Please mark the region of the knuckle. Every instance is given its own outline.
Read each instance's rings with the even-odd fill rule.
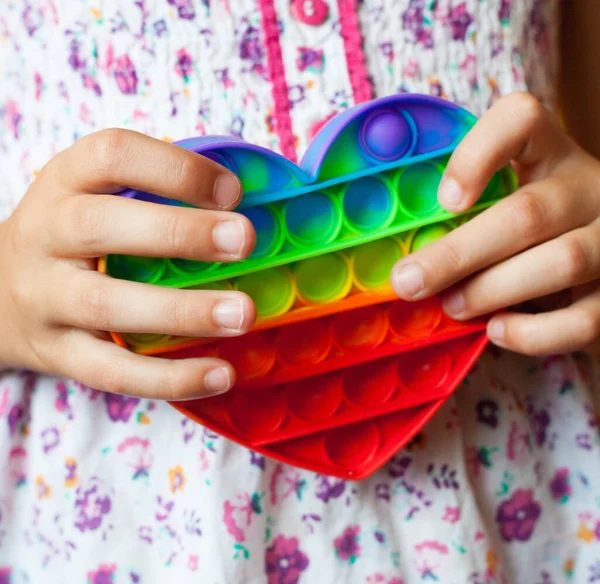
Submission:
[[[574,316],[574,319],[577,324],[577,328],[580,340],[583,346],[592,344],[600,338],[600,315],[592,313],[589,311],[584,311],[582,310]]]
[[[525,92],[515,92],[508,98],[512,100],[514,109],[518,112],[521,117],[531,124],[535,124],[544,114],[545,110],[543,105],[531,93]]]
[[[519,326],[513,327],[509,335],[511,343],[518,351],[526,355],[533,356],[538,354],[540,350],[538,339],[536,335],[536,328],[533,319],[528,319],[524,322],[519,324]]]
[[[95,247],[103,241],[104,228],[105,224],[105,207],[104,203],[100,198],[94,197],[76,197],[69,199],[71,207],[68,230],[73,236],[75,244],[86,248]]]
[[[545,230],[546,220],[546,211],[540,199],[533,193],[524,190],[520,195],[515,197],[512,202],[512,207],[509,218],[509,225],[513,225],[526,239],[534,239]]]
[[[191,155],[185,151],[175,158],[168,167],[170,176],[169,177],[171,183],[177,190],[185,189],[195,177],[199,175],[195,159],[195,155]]]
[[[190,328],[191,316],[188,303],[182,294],[178,294],[175,298],[167,301],[165,305],[165,318],[170,328],[174,331],[173,334],[183,335]]]
[[[89,137],[89,159],[92,166],[93,170],[100,174],[109,176],[113,174],[118,167],[126,149],[127,137],[127,131],[119,128],[109,128],[93,134]]]
[[[586,252],[579,241],[572,237],[563,239],[557,247],[556,256],[556,263],[563,279],[570,284],[576,283],[585,278],[589,270],[589,264]]]
[[[185,220],[182,214],[174,208],[171,213],[165,214],[162,219],[164,222],[164,240],[167,243],[170,255],[174,257],[187,257],[190,251],[196,247],[194,244],[198,237],[198,227]]]
[[[467,266],[469,259],[466,253],[458,248],[450,237],[440,239],[437,243],[440,247],[439,256],[444,258],[444,266],[450,273],[457,272],[462,272]]]
[[[80,294],[77,306],[81,314],[87,315],[91,325],[100,330],[109,330],[111,322],[111,312],[110,303],[108,299],[106,291],[102,285],[98,284],[94,284],[89,287],[84,287]]]
[[[35,310],[37,311],[38,301],[37,295],[35,293],[35,288],[29,285],[23,280],[17,280],[10,288],[10,296],[12,304],[17,310],[23,313],[28,314]]]

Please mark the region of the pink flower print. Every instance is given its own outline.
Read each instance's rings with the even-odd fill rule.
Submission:
[[[307,47],[298,47],[297,52],[296,67],[302,72],[307,70],[316,73],[322,72],[324,67],[324,51],[321,49],[314,49]]]
[[[111,511],[112,505],[111,499],[101,483],[97,479],[93,478],[86,487],[82,486],[77,488],[74,506],[74,516],[75,514],[74,526],[82,532],[97,530],[101,525],[105,516]]]
[[[12,570],[10,567],[0,567],[0,584],[11,584],[11,580]]]
[[[404,69],[404,76],[410,79],[415,79],[420,77],[420,66],[418,61],[414,59],[409,59]]]
[[[569,499],[572,494],[572,487],[570,483],[570,474],[568,468],[560,468],[555,472],[554,476],[550,482],[549,487],[554,500],[559,502],[564,503]]]
[[[102,91],[99,85],[92,75],[86,73],[82,74],[83,85],[85,88],[90,89],[98,96],[102,96]]]
[[[433,41],[430,30],[426,29],[424,23],[424,0],[409,0],[408,8],[402,13],[402,22],[403,28],[408,34],[408,41],[416,44],[420,44],[425,48],[429,49],[433,47]]]
[[[346,528],[342,534],[334,540],[334,545],[337,556],[342,560],[347,561],[351,564],[355,562],[359,555],[361,550],[358,540],[360,531],[361,531],[360,526],[356,525]]]
[[[467,30],[473,21],[472,15],[467,11],[465,2],[463,2],[451,10],[449,16],[449,20],[452,32],[452,36],[453,40],[465,41]]]
[[[523,542],[528,541],[533,533],[537,521],[541,514],[542,510],[541,506],[533,498],[533,491],[530,489],[518,489],[513,494],[511,498],[501,503],[498,508],[496,514],[496,520],[499,525],[501,535],[504,541],[508,542],[517,541]]]
[[[38,101],[40,100],[43,89],[43,81],[42,76],[37,71],[34,75],[35,91],[35,100]]]
[[[177,61],[175,65],[175,72],[187,82],[189,80],[189,76],[192,71],[193,67],[192,58],[190,54],[185,49],[181,49],[177,51]]]
[[[10,477],[16,487],[23,485],[26,481],[27,455],[27,451],[22,446],[12,447],[9,453],[8,462],[8,469]]]
[[[177,8],[178,14],[181,19],[189,20],[193,20],[195,17],[195,12],[192,0],[168,0],[168,4]]]
[[[115,394],[106,393],[104,396],[108,414],[110,419],[114,422],[128,422],[135,407],[139,402],[139,398],[133,398]]]
[[[460,507],[454,507],[446,506],[444,515],[442,518],[442,520],[452,524],[457,523],[460,519]]]
[[[214,71],[215,77],[218,83],[221,84],[224,89],[228,89],[235,86],[235,82],[229,77],[229,71],[228,67],[223,69],[218,69]]]
[[[4,120],[5,127],[14,138],[18,139],[20,135],[20,127],[23,117],[18,109],[17,104],[14,100],[7,100],[4,107],[0,109],[0,113]]]
[[[112,564],[113,565],[100,565],[97,570],[92,572],[88,572],[87,576],[88,580],[88,584],[110,584],[115,581],[115,577],[116,565]]]
[[[120,454],[125,454],[129,460],[128,465],[132,468],[133,472],[132,478],[135,480],[142,477],[148,477],[153,460],[150,450],[150,441],[137,437],[129,437],[118,445],[117,450]]]
[[[271,504],[276,505],[282,502],[293,494],[297,494],[300,487],[299,483],[303,483],[300,479],[301,475],[296,469],[279,464],[277,464],[272,475],[269,487]]]
[[[475,55],[469,54],[465,59],[461,65],[461,70],[465,71],[470,85],[471,89],[475,89],[478,87],[477,72],[477,59]]]
[[[252,499],[247,492],[237,496],[235,501],[225,500],[223,508],[223,521],[227,531],[234,539],[238,543],[245,542],[245,529],[250,526],[252,518],[254,512]]]
[[[125,54],[117,58],[115,64],[114,76],[120,91],[126,95],[131,95],[137,92],[138,77],[134,66],[129,56]]]
[[[298,539],[294,537],[288,538],[280,534],[267,549],[265,555],[265,571],[268,577],[268,584],[296,584],[299,580],[302,572],[305,571],[309,564],[309,560],[307,555],[299,549],[299,544]]]

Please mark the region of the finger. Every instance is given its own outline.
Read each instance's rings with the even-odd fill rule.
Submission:
[[[483,272],[447,295],[443,300],[444,308],[448,315],[457,320],[467,319],[521,303],[531,299],[548,295],[595,280],[600,273],[600,228],[596,223],[587,227],[576,230],[522,253]]]
[[[48,223],[47,246],[50,251],[62,257],[97,257],[110,254],[118,254],[189,259],[211,262],[234,261],[245,258],[255,246],[255,231],[250,221],[241,214],[148,204],[144,202],[106,195],[84,195],[64,198],[56,204],[52,212],[56,215]]]
[[[158,334],[192,337],[220,337],[235,336],[248,331],[254,323],[256,316],[254,304],[247,295],[235,291],[181,290],[113,279],[97,272],[78,270],[77,276],[70,278],[64,288],[50,294],[48,301],[51,320],[57,324],[73,326],[81,329],[120,332]]]
[[[139,355],[122,348],[112,342],[99,339],[83,331],[74,329],[62,335],[55,345],[56,354],[54,358],[58,366],[58,374],[78,380],[88,386],[99,390],[143,398],[175,401],[207,397],[225,392],[231,388],[235,382],[235,372],[230,364],[222,360],[210,358],[202,359],[172,360]]]
[[[525,93],[514,93],[501,100],[488,111],[459,144],[451,157],[439,187],[438,196],[441,205],[452,212],[464,211],[473,205],[482,193],[494,174],[512,160],[523,169],[529,180],[548,176],[559,160],[576,147],[561,129],[554,116],[533,97]]]
[[[570,183],[563,179],[553,177],[526,186],[442,238],[402,259],[392,270],[392,284],[397,294],[405,300],[416,300],[435,294],[449,287],[479,271],[516,254],[532,246],[587,224],[596,217],[598,204],[595,196],[580,196],[579,185]]]
[[[596,291],[574,303],[569,307],[552,312],[534,315],[510,313],[497,316],[490,320],[487,331],[491,341],[498,346],[521,353],[534,356],[542,356],[583,350],[600,338],[600,291]]]
[[[233,173],[205,157],[177,146],[132,131],[120,129],[109,129],[85,136],[55,158],[58,175],[64,187],[74,193],[113,193],[126,188],[130,188],[181,201],[203,208],[229,210],[236,206],[242,194],[240,181]]]

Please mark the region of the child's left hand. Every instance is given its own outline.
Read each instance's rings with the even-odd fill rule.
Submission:
[[[493,316],[488,325],[488,334],[492,342],[502,347],[530,355],[547,355],[586,349],[600,338],[600,162],[580,148],[565,134],[552,114],[528,94],[515,93],[501,100],[475,126],[452,155],[439,189],[439,202],[451,212],[465,211],[475,203],[494,173],[511,161],[518,173],[521,189],[441,239],[401,260],[392,271],[392,283],[398,295],[407,300],[419,300],[451,287],[443,296],[444,310],[455,320],[465,320],[571,288],[573,300],[571,306],[535,315],[507,312]]]

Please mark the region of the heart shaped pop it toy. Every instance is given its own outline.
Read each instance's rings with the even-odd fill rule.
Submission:
[[[99,268],[114,277],[173,287],[199,289],[236,289],[246,292],[256,303],[258,319],[253,331],[237,339],[185,339],[153,335],[113,334],[115,341],[137,352],[175,358],[218,356],[233,362],[239,377],[235,387],[225,395],[173,405],[190,418],[239,443],[271,457],[324,474],[357,479],[370,475],[413,437],[461,382],[486,345],[485,320],[458,324],[444,315],[438,298],[412,304],[395,299],[388,281],[392,265],[401,257],[442,236],[517,188],[514,173],[507,167],[495,175],[477,205],[467,215],[453,216],[437,205],[437,188],[450,155],[476,120],[469,113],[445,101],[425,96],[405,95],[380,99],[355,107],[330,120],[317,135],[299,167],[271,151],[235,139],[215,137],[184,140],[177,144],[215,160],[239,176],[245,192],[238,210],[254,224],[258,240],[250,259],[230,264],[213,264],[175,259],[110,256],[99,261]],[[153,203],[176,205],[182,204],[134,190],[120,194]]]

